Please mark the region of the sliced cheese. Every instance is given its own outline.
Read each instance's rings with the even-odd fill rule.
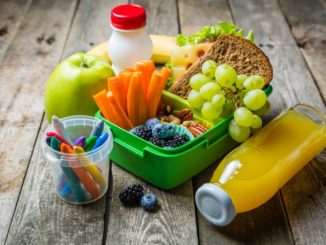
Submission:
[[[191,45],[187,46],[177,47],[171,50],[171,63],[172,67],[184,67],[186,70],[190,68],[191,65],[195,63],[198,59],[204,55],[210,47],[211,47],[212,43],[201,43],[203,44]]]

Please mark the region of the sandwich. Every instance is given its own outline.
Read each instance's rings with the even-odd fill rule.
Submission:
[[[209,45],[209,47],[205,46],[206,49],[202,56],[197,58],[195,62],[184,69],[184,73],[175,78],[173,83],[169,90],[171,92],[183,98],[186,98],[191,90],[189,83],[191,77],[201,71],[202,64],[207,60],[213,60],[217,62],[217,64],[230,64],[239,74],[252,75],[258,75],[264,78],[266,85],[272,80],[273,74],[272,67],[268,58],[252,41],[245,38],[240,35],[223,34],[218,36],[214,42]],[[171,58],[172,60],[173,53],[172,52]],[[177,71],[176,67],[173,71]]]

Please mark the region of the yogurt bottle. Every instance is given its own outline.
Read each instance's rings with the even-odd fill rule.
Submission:
[[[113,32],[108,43],[108,52],[112,61],[112,67],[116,75],[127,67],[134,67],[135,62],[150,59],[152,54],[152,42],[149,35],[146,32],[146,11],[142,6],[130,4],[126,4],[124,5],[119,5],[112,9],[111,14],[111,25]]]

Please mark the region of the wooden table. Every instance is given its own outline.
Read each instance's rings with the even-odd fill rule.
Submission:
[[[201,184],[207,182],[216,164],[173,191],[161,191],[143,182],[115,165],[110,173],[113,183],[105,197],[98,202],[87,206],[75,206],[64,203],[56,197],[48,166],[41,152],[40,139],[47,123],[44,119],[43,95],[46,82],[54,66],[61,60],[76,51],[85,51],[107,39],[110,35],[109,12],[113,6],[127,2],[116,0],[0,0],[0,7],[0,200],[0,244],[190,244],[230,244],[239,243],[258,244],[326,244],[326,162],[314,160],[298,174],[270,201],[254,211],[238,215],[234,222],[225,228],[217,228],[206,222],[196,209],[194,202],[194,193]],[[313,105],[325,113],[326,85],[326,0],[287,0],[283,1],[269,0],[207,0],[203,1],[169,0],[131,1],[147,7],[149,33],[175,35],[180,32],[187,34],[193,33],[203,26],[221,20],[235,22],[246,30],[253,29],[257,43],[268,55],[274,68],[273,91],[271,98],[273,108],[267,122],[285,108],[303,102]],[[128,209],[121,206],[118,195],[122,188],[136,182],[144,185],[145,189],[157,195],[161,206],[159,211],[153,214],[145,212],[140,208]]]

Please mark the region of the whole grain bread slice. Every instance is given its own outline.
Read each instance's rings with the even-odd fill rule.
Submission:
[[[254,44],[250,41],[239,36],[227,35],[220,35],[207,52],[207,53],[191,66],[185,75],[170,87],[169,91],[181,97],[186,98],[191,90],[189,83],[190,78],[201,71],[202,64],[207,60],[215,60],[219,64],[230,64],[239,74],[252,75],[259,75],[264,78],[266,85],[272,80],[273,74],[272,67],[267,56]]]

